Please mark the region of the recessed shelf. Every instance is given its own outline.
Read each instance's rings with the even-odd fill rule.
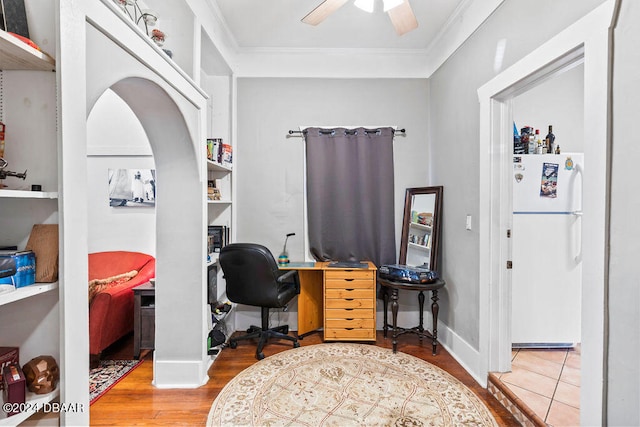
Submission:
[[[225,172],[231,172],[233,168],[210,160],[207,160],[207,164],[208,170],[214,171]]]
[[[5,31],[0,30],[0,69],[5,70],[30,70],[55,71],[55,60],[47,54],[36,49],[23,42]]]
[[[50,403],[60,395],[60,385],[58,384],[57,388],[49,394],[37,394],[27,391],[25,401],[33,408],[44,408],[44,405]],[[0,426],[15,426],[23,422],[36,413],[36,411],[29,411],[19,413],[7,418],[5,413],[0,413],[0,417],[5,417],[0,419]],[[0,400],[4,403],[1,395]],[[75,408],[79,410],[82,408]]]
[[[16,190],[0,189],[0,198],[22,198],[45,199],[58,199],[58,192],[48,192],[36,191],[20,190]]]
[[[214,252],[208,254],[209,259],[207,263],[207,266],[210,266],[217,263],[219,258],[219,252]]]
[[[40,294],[54,290],[58,288],[58,282],[54,282],[50,283],[36,283],[31,285],[0,293],[0,306],[31,297]]]

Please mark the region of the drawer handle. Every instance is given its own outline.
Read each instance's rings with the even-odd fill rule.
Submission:
[[[351,308],[346,308],[345,311],[352,311],[355,309]]]
[[[353,321],[355,319],[353,318],[346,318],[345,320],[349,321]]]
[[[352,281],[356,279],[351,278],[346,278],[343,280],[348,281]]]
[[[354,291],[354,288],[345,288],[345,291],[352,292],[350,291]]]
[[[352,301],[355,299],[351,298],[347,298],[344,300],[348,301]]]
[[[355,328],[344,328],[347,330],[352,330]]]

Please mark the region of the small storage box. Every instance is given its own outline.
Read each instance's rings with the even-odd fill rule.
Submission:
[[[3,393],[3,398],[4,402],[3,409],[7,414],[9,416],[17,414],[20,411],[13,411],[12,405],[7,405],[8,403],[15,404],[25,403],[26,395],[26,379],[22,370],[18,364],[12,364],[3,368],[3,384],[4,388]]]
[[[11,276],[0,278],[0,284],[8,284],[13,285],[18,288],[34,284],[35,282],[35,263],[36,263],[34,251],[10,251],[4,250],[0,252],[0,258],[12,257],[15,261],[17,273]]]
[[[8,366],[12,364],[19,364],[19,347],[0,347],[0,372],[3,372],[5,366]],[[4,389],[4,382],[0,382],[0,390]]]

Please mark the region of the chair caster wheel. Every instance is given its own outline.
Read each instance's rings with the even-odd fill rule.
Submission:
[[[263,353],[257,353],[256,356],[257,359],[260,360],[264,359],[265,357]]]
[[[233,341],[230,341],[229,343],[229,347],[232,349],[236,349],[237,347],[237,342]]]
[[[258,331],[260,329],[256,327],[251,326],[253,327],[249,327],[246,331],[246,333],[250,334]]]
[[[282,333],[284,333],[286,335],[288,334],[289,330],[288,325],[284,327]]]
[[[294,348],[298,348],[300,347],[300,343],[298,342],[294,342],[293,347]]]

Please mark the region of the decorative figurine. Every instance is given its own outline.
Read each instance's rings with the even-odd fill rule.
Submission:
[[[22,369],[26,378],[26,382],[28,390],[36,394],[46,394],[52,392],[56,387],[60,377],[59,369],[55,359],[51,356],[39,356],[32,359],[24,365]]]

